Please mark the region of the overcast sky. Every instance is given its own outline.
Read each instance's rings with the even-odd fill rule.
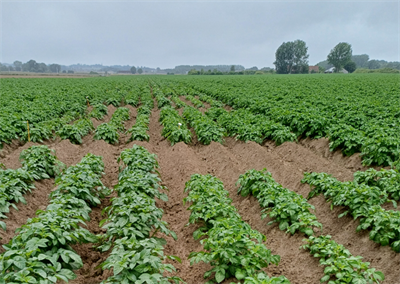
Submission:
[[[63,64],[67,65],[75,63],[113,65],[129,65],[168,68],[183,64],[187,65],[240,64],[248,68],[254,66],[262,67],[273,66],[276,49],[284,42],[299,39],[304,40],[308,47],[310,65],[326,59],[328,53],[338,42],[349,42],[352,46],[354,54],[369,54],[371,59],[383,59],[389,61],[399,61],[399,1],[251,1],[73,1],[12,1],[0,0],[1,10],[1,39],[0,62],[12,63],[17,60],[24,62],[33,59],[39,62]]]

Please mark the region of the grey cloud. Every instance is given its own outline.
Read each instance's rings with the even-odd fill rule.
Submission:
[[[276,49],[282,42],[298,39],[305,40],[309,48],[311,65],[325,59],[329,52],[338,42],[345,41],[351,43],[355,54],[368,53],[371,58],[384,59],[390,61],[399,60],[398,2],[270,2],[90,2],[60,2],[3,2],[2,7],[2,49],[0,61],[5,62],[34,59],[41,62],[66,64],[79,63],[127,64],[142,65],[165,68],[181,64],[241,64],[247,67],[256,66],[272,66]]]

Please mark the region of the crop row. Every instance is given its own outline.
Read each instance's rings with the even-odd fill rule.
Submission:
[[[251,170],[240,176],[237,182],[240,186],[237,193],[246,196],[250,194],[255,196],[263,210],[262,219],[268,216],[274,219],[268,225],[278,221],[280,229],[293,234],[297,231],[305,233],[308,238],[303,240],[308,243],[302,247],[308,249],[313,256],[320,258],[320,263],[325,266],[323,279],[321,277],[321,282],[329,281],[329,284],[354,283],[379,283],[384,280],[383,272],[377,271],[373,268],[369,268],[369,264],[361,261],[362,257],[358,256],[354,257],[344,246],[337,243],[328,235],[314,236],[313,228],[318,226],[322,231],[322,224],[318,222],[316,216],[309,211],[315,208],[304,198],[300,195],[285,188],[274,180],[269,172],[264,169],[261,171]]]
[[[177,276],[164,276],[164,271],[172,272],[176,269],[170,264],[163,263],[167,258],[180,261],[179,257],[163,255],[163,246],[167,242],[163,239],[154,236],[159,232],[177,238],[175,233],[168,228],[168,224],[162,220],[163,210],[156,206],[155,197],[167,201],[167,196],[159,191],[165,189],[160,185],[161,181],[156,171],[158,165],[155,155],[150,153],[143,147],[135,145],[130,149],[124,150],[117,161],[124,163],[120,168],[118,183],[114,188],[118,196],[112,199],[112,205],[104,209],[108,217],[99,223],[108,231],[100,237],[101,241],[100,250],[107,251],[113,246],[111,253],[105,262],[101,265],[103,269],[113,269],[113,275],[101,283],[107,284],[132,283],[162,283],[166,284],[173,280],[175,284],[183,281]]]
[[[188,124],[193,128],[196,134],[198,139],[201,143],[205,145],[209,145],[213,141],[217,142],[222,143],[225,130],[217,125],[217,123],[207,116],[203,115],[200,111],[193,107],[187,105],[183,112],[183,117]]]
[[[104,80],[104,78],[89,78],[82,80],[65,79],[67,80],[51,79],[46,80],[34,79],[30,80],[2,79],[2,87],[0,91],[0,147],[5,143],[9,143],[14,139],[19,139],[23,141],[28,141],[28,128],[27,121],[29,121],[30,139],[33,142],[41,142],[46,139],[50,139],[65,125],[76,119],[86,117],[85,113],[88,102],[95,107],[90,116],[99,119],[104,116],[104,107],[100,110],[96,110],[97,106],[112,104],[117,107],[125,102],[134,105],[134,97],[141,92],[150,92],[147,81],[135,78],[128,80],[124,78],[119,78],[111,80]]]
[[[104,167],[101,157],[88,154],[83,158],[79,164],[70,167],[60,174],[56,179],[57,188],[50,195],[50,203],[45,211],[38,210],[36,218],[28,219],[27,223],[16,231],[17,235],[7,244],[2,246],[6,251],[0,255],[0,283],[33,283],[48,284],[55,283],[59,280],[68,281],[77,277],[72,271],[83,267],[82,258],[70,246],[77,243],[95,242],[97,238],[87,230],[79,225],[89,220],[90,206],[101,204],[99,199],[109,192],[103,185],[100,180]]]
[[[110,144],[114,144],[118,142],[119,138],[119,132],[123,132],[125,129],[124,125],[124,121],[129,120],[129,109],[127,108],[121,107],[116,110],[112,116],[110,122],[99,125],[96,129],[94,139],[99,140],[103,140]]]
[[[185,186],[185,191],[189,194],[183,201],[192,203],[188,209],[191,213],[189,220],[189,224],[198,223],[203,223],[203,226],[196,230],[193,234],[195,239],[201,239],[205,251],[197,252],[192,252],[189,256],[191,264],[201,262],[209,263],[213,268],[204,274],[204,278],[213,277],[206,283],[219,283],[231,277],[235,277],[239,280],[244,280],[244,283],[290,283],[286,278],[282,276],[270,279],[266,274],[258,276],[256,274],[263,274],[262,269],[269,266],[271,263],[277,265],[280,261],[280,256],[272,254],[263,243],[267,238],[256,230],[252,230],[250,226],[242,220],[235,207],[231,205],[232,200],[229,197],[228,191],[224,190],[222,182],[215,177],[210,175],[204,175],[194,174]],[[264,281],[258,281],[258,278],[264,278]]]
[[[197,78],[185,80],[186,86],[195,90],[188,93],[206,94],[236,109],[247,109],[256,114],[261,114],[274,121],[289,127],[297,136],[308,136],[313,138],[328,137],[331,143],[329,148],[333,151],[337,148],[342,149],[344,154],[351,155],[356,152],[360,152],[365,165],[375,164],[382,165],[387,165],[400,158],[400,114],[398,106],[399,94],[399,89],[396,76],[386,75],[382,76],[360,76],[328,78],[324,77],[302,78],[301,76],[293,77],[282,76],[274,78]],[[176,83],[183,80],[174,80]]]
[[[192,136],[191,138],[191,133],[182,117],[179,114],[173,107],[169,106],[165,106],[161,109],[160,116],[160,122],[163,126],[162,132],[162,136],[169,140],[172,145],[182,141],[187,144],[191,142]]]
[[[229,136],[235,136],[237,139],[245,141],[253,141],[261,144],[266,139],[271,139],[275,141],[277,145],[279,145],[286,141],[296,141],[296,135],[291,132],[289,128],[278,123],[272,121],[261,115],[255,115],[249,111],[244,109],[238,110],[234,110],[229,112],[222,108],[211,107],[206,114],[211,118],[217,122],[220,126],[226,129]]]
[[[154,105],[153,99],[151,98],[150,91],[146,93],[142,93],[140,97],[141,102],[141,106],[138,108],[136,120],[135,124],[126,132],[131,134],[129,141],[137,140],[142,141],[149,141],[150,137],[147,131],[149,130],[149,126],[151,111],[153,109]]]
[[[23,167],[16,170],[10,169],[6,169],[4,170],[0,168],[0,219],[8,218],[3,214],[9,212],[9,207],[11,206],[17,209],[16,203],[21,202],[26,204],[26,201],[23,195],[35,188],[33,184],[34,180],[40,180],[56,176],[63,168],[65,166],[59,161],[58,161],[53,151],[47,148],[47,146],[31,146],[31,147],[22,151],[20,155],[20,159]],[[6,225],[4,222],[0,221],[0,225],[5,231]]]
[[[310,187],[315,186],[308,196],[310,198],[321,193],[335,206],[344,206],[349,209],[338,216],[341,217],[349,213],[355,218],[360,218],[360,223],[356,231],[370,229],[370,239],[384,246],[389,244],[395,252],[400,252],[400,211],[394,210],[385,210],[380,206],[389,201],[389,193],[397,197],[400,191],[398,187],[388,187],[390,193],[384,187],[371,186],[365,183],[357,183],[364,180],[373,184],[378,182],[381,186],[394,181],[398,182],[398,171],[394,178],[379,178],[377,181],[368,179],[369,175],[375,176],[376,172],[370,171],[364,174],[356,174],[356,180],[359,182],[341,182],[326,173],[305,173],[302,182],[310,184]],[[394,206],[397,206],[396,201],[392,200]],[[389,170],[389,174],[392,174]]]

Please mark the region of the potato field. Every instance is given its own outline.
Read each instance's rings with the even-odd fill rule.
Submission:
[[[0,283],[75,284],[183,283],[308,284],[370,284],[375,283],[400,284],[400,93],[399,76],[395,74],[318,74],[314,75],[216,76],[121,76],[82,78],[52,78],[0,79]]]

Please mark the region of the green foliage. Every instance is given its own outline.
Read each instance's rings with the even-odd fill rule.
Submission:
[[[164,272],[175,272],[176,270],[173,265],[164,263],[162,262],[170,257],[164,256],[162,246],[157,240],[153,238],[137,241],[134,239],[122,238],[124,239],[117,239],[110,255],[105,262],[101,265],[103,269],[113,269],[114,275],[101,282],[101,284],[139,283],[158,284],[170,284],[172,280],[175,283],[180,283],[184,281],[176,276],[163,276]],[[173,257],[174,260],[180,260],[179,258]]]
[[[172,272],[176,269],[170,264],[165,264],[164,261],[168,258],[180,261],[177,257],[164,257],[162,246],[166,244],[165,240],[153,236],[158,232],[177,238],[175,233],[168,228],[168,224],[162,220],[163,210],[157,207],[154,197],[167,201],[166,195],[158,190],[164,189],[160,184],[160,180],[156,171],[158,164],[155,155],[151,154],[143,147],[135,145],[130,149],[124,150],[118,159],[123,165],[120,171],[118,184],[114,188],[118,196],[112,199],[112,205],[102,210],[109,216],[99,224],[107,230],[105,234],[100,236],[101,242],[99,249],[106,252],[113,246],[112,251],[107,260],[100,266],[104,269],[113,269],[114,274],[102,283],[169,283],[173,281],[177,283],[183,282],[178,276],[171,277],[163,276],[164,272]]]
[[[178,96],[174,95],[171,96],[171,101],[174,102],[176,108],[178,108],[178,109],[183,107],[187,105],[182,101],[180,100]]]
[[[45,80],[39,79],[26,80],[10,79],[2,79],[0,93],[0,144],[9,143],[14,139],[19,139],[23,141],[28,141],[27,128],[27,121],[29,121],[30,131],[30,137],[32,142],[40,142],[53,137],[53,132],[58,130],[71,121],[80,117],[84,116],[87,106],[87,97],[95,109],[98,104],[111,104],[118,106],[124,100],[124,96],[130,93],[133,89],[148,90],[148,82],[145,80],[137,80],[137,77],[130,76],[130,79],[124,78],[107,80],[97,77],[87,78],[87,80],[61,79],[56,79],[50,78]],[[102,116],[103,111],[98,112],[94,109],[91,114],[99,120]]]
[[[388,74],[392,73],[396,74],[400,73],[400,71],[396,69],[392,68],[385,68],[373,69],[359,68],[355,70],[354,73],[390,73]]]
[[[38,146],[32,146],[29,148],[22,151],[20,155],[20,160],[22,164],[23,168],[33,175],[36,180],[40,179],[44,179],[57,176],[63,169],[66,166],[55,157],[55,151],[51,149],[44,145]]]
[[[308,59],[309,55],[307,54],[308,48],[305,42],[301,40],[297,40],[292,42],[284,42],[277,50],[275,54],[276,59],[274,63],[278,74],[305,73],[305,69],[308,74]]]
[[[274,140],[278,146],[285,141],[296,141],[296,135],[290,132],[289,128],[280,124],[267,119],[261,115],[255,115],[247,110],[241,109],[229,112],[223,111],[215,114],[218,116],[217,121],[219,125],[226,129],[229,136],[236,136],[237,140],[249,141],[253,141],[260,144],[267,138]],[[213,116],[214,114],[210,113],[209,115]]]
[[[144,107],[140,107],[138,110],[138,115],[136,119],[136,123],[127,132],[131,134],[129,141],[132,141],[136,140],[141,141],[149,141],[150,137],[148,133],[146,132],[149,130],[149,126],[150,118],[149,113],[147,113],[148,108]]]
[[[186,124],[182,118],[176,110],[169,106],[168,106],[161,109],[160,116],[160,123],[163,125],[162,136],[168,139],[171,143],[173,145],[179,142],[183,142],[187,144],[191,142],[191,131],[187,128]]]
[[[161,90],[153,90],[155,98],[156,98],[157,102],[157,107],[160,109],[166,106],[171,106],[171,101],[165,96],[164,95]]]
[[[325,276],[321,278],[320,282],[325,282],[329,281],[328,284],[355,283],[381,283],[385,278],[383,273],[372,268],[369,268],[370,262],[361,262],[362,256],[354,256],[342,245],[337,244],[335,241],[331,240],[331,236],[327,235],[327,236],[310,237],[303,240],[308,243],[302,247],[308,249],[313,256],[320,258],[320,264],[326,266],[324,270]]]
[[[45,211],[38,210],[36,218],[28,219],[27,224],[16,230],[17,234],[8,244],[4,245],[5,253],[0,255],[0,268],[3,279],[6,283],[55,283],[60,280],[67,281],[77,278],[73,271],[83,267],[82,258],[72,249],[71,244],[95,242],[96,238],[88,230],[78,225],[89,220],[90,209],[87,203],[94,204],[100,204],[99,199],[109,192],[102,184],[100,180],[101,174],[104,168],[100,158],[90,154],[83,158],[80,164],[70,167],[60,176],[56,179],[57,189],[50,194],[51,199],[50,203]],[[91,171],[96,168],[96,172]]]
[[[26,201],[23,195],[28,192],[35,188],[33,184],[34,178],[39,179],[39,177],[32,174],[25,169],[20,169],[15,170],[9,169],[6,170],[0,169],[0,219],[4,219],[8,217],[3,213],[9,213],[9,207],[11,206],[17,209],[15,203],[21,202],[26,204]],[[6,227],[4,222],[0,221],[0,225],[5,231]]]
[[[190,253],[189,257],[191,264],[201,262],[209,263],[213,267],[204,274],[204,278],[213,277],[206,283],[220,283],[231,277],[235,277],[240,280],[254,275],[272,263],[277,265],[281,258],[277,255],[272,255],[271,252],[262,242],[266,240],[266,237],[257,231],[251,229],[249,225],[242,220],[235,207],[231,205],[232,200],[228,198],[229,194],[223,187],[222,182],[216,178],[210,175],[204,175],[194,174],[185,186],[185,191],[189,194],[183,201],[192,203],[188,209],[192,211],[188,223],[204,222],[205,226],[201,227],[192,234],[196,240],[202,238],[201,243],[204,247],[204,251]]]
[[[250,113],[264,121],[268,120],[289,127],[287,134],[293,133],[297,136],[316,138],[329,137],[331,143],[331,149],[340,149],[349,154],[362,152],[362,160],[365,165],[387,165],[400,159],[400,115],[398,104],[400,91],[397,76],[389,74],[354,75],[350,76],[310,76],[248,77],[237,77],[233,78],[220,76],[190,78],[185,80],[186,92],[193,94],[205,94],[232,107],[235,111],[242,111],[243,120],[239,118],[236,126],[229,120],[235,121],[234,117],[224,116],[223,121],[218,123],[227,130],[229,136],[235,135],[239,140],[251,140],[257,142],[265,138],[252,117],[244,113]],[[169,84],[180,84],[184,79],[176,78],[168,78]],[[208,112],[213,120],[222,115],[223,110],[219,113],[213,112],[210,108]],[[246,124],[241,133],[236,132],[240,129],[240,123]],[[290,140],[286,138],[280,141]]]
[[[270,277],[264,273],[259,273],[259,274],[252,276],[246,277],[244,280],[243,284],[290,284],[290,282],[287,278],[283,276],[275,277]],[[243,282],[238,282],[241,283]]]
[[[103,104],[98,103],[93,105],[93,110],[89,113],[89,117],[92,117],[98,120],[101,120],[106,114],[107,116],[108,111],[107,107]]]
[[[82,137],[90,133],[90,131],[94,129],[94,128],[93,124],[91,120],[87,118],[83,118],[76,121],[72,124],[65,124],[57,133],[60,137],[62,139],[69,139],[71,143],[76,144],[81,144],[82,142]]]
[[[353,73],[357,68],[356,63],[352,61],[348,61],[344,66],[344,69],[350,73]]]
[[[117,109],[112,116],[111,120],[110,120],[109,124],[113,126],[119,131],[124,131],[124,121],[129,120],[129,109],[127,108],[121,107]]]
[[[204,105],[201,101],[197,99],[192,95],[186,95],[186,99],[187,99],[197,108],[204,107]]]
[[[327,57],[328,63],[332,64],[335,68],[335,72],[337,73],[343,68],[345,64],[351,61],[352,53],[352,49],[350,44],[343,42],[341,42],[335,46],[330,52]]]
[[[308,203],[306,199],[296,193],[285,188],[273,179],[271,173],[267,172],[265,168],[262,171],[250,170],[239,177],[237,184],[240,185],[238,191],[243,197],[251,194],[255,196],[259,202],[261,207],[264,208],[262,218],[269,216],[275,219],[268,224],[271,224],[277,222],[280,229],[293,234],[297,231],[302,232],[308,236],[313,235],[313,228],[317,227],[322,229],[322,224],[317,221],[317,217],[309,211],[310,209],[315,210],[314,206]]]
[[[97,127],[95,132],[94,139],[99,140],[103,140],[110,144],[114,144],[118,142],[119,136],[117,129],[115,126],[105,123],[103,123]]]
[[[386,191],[390,196],[392,198],[397,201],[400,200],[400,174],[398,170],[394,169],[387,170],[382,168],[378,171],[372,168],[365,171],[359,171],[354,174],[354,183],[359,184],[365,184],[371,187],[379,187],[382,191]]]
[[[370,172],[365,175],[357,173],[355,176],[356,182],[341,182],[325,173],[305,173],[302,183],[307,183],[316,187],[309,193],[309,198],[322,193],[328,201],[331,201],[333,206],[346,206],[349,210],[339,215],[341,217],[349,213],[355,218],[360,218],[360,224],[356,231],[370,229],[370,239],[384,246],[389,244],[395,252],[400,252],[400,211],[394,210],[385,210],[380,206],[389,201],[389,193],[384,189],[374,186],[369,186],[368,183],[357,183],[363,179],[366,181]],[[389,188],[394,196],[398,196],[400,190]],[[392,201],[394,206],[398,205]]]
[[[212,119],[207,116],[203,115],[200,111],[192,107],[188,106],[183,110],[183,115],[184,119],[188,122],[190,126],[194,128],[196,134],[198,139],[202,144],[209,145],[213,141],[217,142],[222,143],[225,130],[217,125]]]
[[[129,109],[121,107],[114,112],[109,123],[103,123],[97,127],[95,132],[94,139],[99,140],[103,140],[110,144],[118,143],[119,139],[119,132],[125,131],[124,125],[124,121],[129,120]]]
[[[202,101],[209,103],[211,107],[215,107],[219,108],[224,106],[224,104],[222,102],[215,100],[211,97],[205,94],[201,94],[200,96],[199,94],[199,99]]]

